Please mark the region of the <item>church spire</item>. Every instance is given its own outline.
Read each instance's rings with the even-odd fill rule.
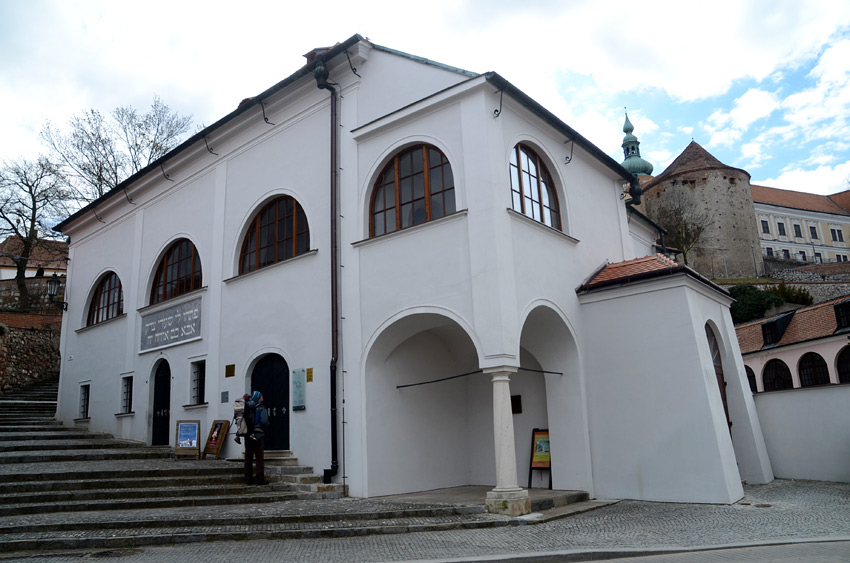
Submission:
[[[625,134],[622,145],[625,159],[622,164],[629,172],[638,175],[651,175],[653,169],[653,165],[640,157],[639,146],[640,143],[635,135],[633,135],[634,127],[630,121],[626,112],[623,130]]]

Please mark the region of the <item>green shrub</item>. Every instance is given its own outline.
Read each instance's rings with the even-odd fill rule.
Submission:
[[[768,290],[780,297],[784,302],[803,305],[805,306],[813,304],[813,298],[807,290],[800,288],[788,287],[783,280],[779,285]]]
[[[733,322],[737,324],[764,317],[767,309],[775,305],[780,305],[784,302],[783,298],[774,292],[761,290],[754,286],[750,285],[739,285],[729,289],[730,294],[735,300],[730,309]]]

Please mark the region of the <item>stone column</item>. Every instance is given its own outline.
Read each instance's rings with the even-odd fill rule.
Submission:
[[[515,367],[505,367],[485,369],[484,373],[492,376],[495,453],[496,469],[496,487],[487,493],[486,502],[487,510],[492,513],[498,513],[516,516],[531,512],[528,491],[519,487],[517,483],[516,458],[509,380],[511,373],[517,372]]]

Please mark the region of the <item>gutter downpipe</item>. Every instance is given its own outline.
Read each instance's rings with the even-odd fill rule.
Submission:
[[[323,470],[323,483],[329,484],[339,471],[337,419],[337,364],[339,349],[339,318],[338,276],[339,272],[338,247],[338,231],[337,220],[338,216],[337,135],[337,92],[327,81],[329,73],[325,65],[325,57],[319,56],[313,73],[319,89],[326,89],[331,93],[330,102],[330,169],[331,269],[331,340],[330,381],[330,414],[331,436],[331,467]]]

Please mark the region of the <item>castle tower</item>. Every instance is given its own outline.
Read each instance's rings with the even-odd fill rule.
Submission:
[[[753,278],[764,272],[750,184],[750,174],[744,170],[725,165],[693,140],[665,171],[644,185],[644,202],[647,215],[664,225],[668,221],[661,221],[663,211],[677,210],[687,232],[688,227],[701,229],[698,241],[691,249],[679,248],[685,251],[688,265],[709,278]]]

